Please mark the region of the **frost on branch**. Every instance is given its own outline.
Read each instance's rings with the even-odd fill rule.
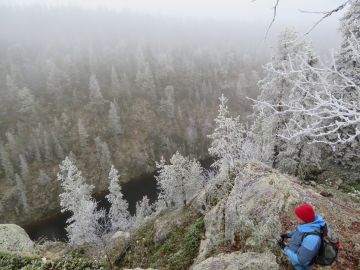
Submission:
[[[199,162],[194,159],[190,160],[188,157],[184,157],[177,151],[170,160],[170,164],[166,164],[165,160],[162,157],[160,163],[156,163],[157,168],[159,171],[159,175],[155,177],[160,191],[159,198],[157,202],[157,211],[164,207],[175,206],[177,207],[182,206],[186,206],[189,201],[204,185],[204,181],[203,170]]]
[[[223,94],[219,99],[220,103],[218,113],[219,111],[218,115],[215,119],[216,126],[214,132],[210,135],[207,136],[212,140],[210,148],[208,150],[210,155],[218,159],[211,165],[218,168],[227,168],[229,169],[235,167],[235,160],[240,159],[242,146],[244,139],[245,130],[243,126],[240,122],[240,116],[234,117],[230,116],[227,104],[228,100]]]
[[[271,61],[265,65],[265,78],[259,82],[261,93],[257,100],[254,108],[253,123],[247,134],[246,140],[244,144],[244,159],[256,159],[267,163],[273,167],[282,169],[288,172],[298,175],[304,166],[312,165],[317,165],[319,158],[319,152],[315,146],[308,146],[309,139],[305,136],[287,140],[282,136],[288,130],[293,128],[294,123],[307,121],[306,117],[288,112],[285,104],[299,104],[302,106],[309,106],[313,103],[307,96],[314,93],[315,89],[310,89],[309,94],[301,91],[296,86],[296,82],[302,79],[315,84],[318,83],[318,75],[312,71],[319,61],[308,44],[305,40],[300,39],[297,33],[290,30],[286,30],[280,34],[276,52]]]

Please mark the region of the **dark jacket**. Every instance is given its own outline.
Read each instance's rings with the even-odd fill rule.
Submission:
[[[308,235],[302,240],[304,233],[313,232],[320,232],[321,227],[324,227],[326,224],[324,220],[321,216],[317,215],[314,222],[302,224],[298,226],[296,230],[288,233],[288,235],[291,239],[289,245],[284,249],[284,253],[288,256],[291,262],[294,266],[296,270],[312,270],[312,262],[314,258],[317,254],[321,244],[321,240],[320,236],[316,235]]]

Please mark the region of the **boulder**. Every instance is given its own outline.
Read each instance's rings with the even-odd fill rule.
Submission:
[[[214,257],[211,257],[200,263],[193,266],[191,270],[235,270],[233,269],[242,270],[274,270],[279,269],[279,265],[276,262],[276,258],[274,254],[268,253],[262,253],[248,252],[246,253],[236,252],[226,254],[222,253]]]
[[[111,237],[109,242],[108,249],[110,250],[109,255],[110,260],[113,262],[121,255],[125,252],[128,246],[130,239],[130,232],[118,231]]]
[[[34,243],[29,237],[25,230],[17,225],[13,224],[0,224],[0,252],[11,252],[25,254],[29,254],[34,252]]]

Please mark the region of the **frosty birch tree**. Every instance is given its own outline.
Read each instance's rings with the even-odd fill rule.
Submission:
[[[227,104],[228,100],[223,94],[219,99],[220,103],[218,112],[218,116],[214,119],[216,126],[214,132],[207,136],[212,140],[209,150],[208,148],[209,154],[218,159],[211,165],[219,168],[233,168],[235,165],[235,161],[241,157],[241,150],[244,139],[245,130],[243,126],[240,122],[240,116],[234,117],[230,116]]]
[[[178,151],[170,158],[170,164],[167,164],[163,158],[160,163],[156,163],[157,169],[159,170],[159,174],[156,178],[160,193],[160,198],[164,201],[163,205],[169,206],[173,205],[178,206],[186,206],[190,199],[203,187],[204,181],[203,171],[199,163],[195,159],[191,160],[187,157],[183,157]]]
[[[360,61],[360,40],[359,33],[355,34],[348,33],[348,29],[359,30],[359,27],[354,18],[359,17],[359,3],[353,0],[348,12],[343,19],[344,30],[344,42],[341,50],[336,59],[333,60],[332,68],[320,67],[312,67],[303,59],[303,66],[289,70],[287,74],[304,74],[303,69],[309,69],[315,74],[318,79],[317,81],[310,80],[304,76],[299,77],[294,83],[296,87],[297,91],[301,92],[309,101],[310,105],[306,106],[300,103],[287,103],[283,105],[284,111],[290,114],[303,116],[304,120],[299,122],[294,119],[291,120],[293,128],[287,128],[283,137],[290,140],[302,136],[308,136],[314,144],[316,142],[327,144],[333,147],[340,144],[350,144],[357,140],[360,133],[360,114],[359,110],[360,100],[360,87],[356,70]],[[274,110],[274,106],[267,104]],[[317,88],[315,93],[313,88]]]
[[[66,229],[70,244],[75,245],[80,245],[86,243],[98,241],[98,220],[104,217],[104,211],[97,211],[97,203],[92,199],[91,194],[94,186],[86,184],[85,180],[73,161],[67,156],[64,161],[60,165],[60,170],[57,176],[57,178],[64,192],[59,195],[60,201],[61,211],[64,212],[68,211],[72,213],[72,215],[67,221],[67,225]]]
[[[111,169],[109,173],[109,182],[110,180],[109,189],[109,193],[106,197],[109,202],[110,202],[111,206],[109,212],[109,217],[111,224],[111,231],[116,231],[120,230],[123,231],[127,231],[132,227],[130,216],[128,209],[128,205],[127,201],[123,197],[123,196],[119,182],[119,176],[118,172],[112,164]]]

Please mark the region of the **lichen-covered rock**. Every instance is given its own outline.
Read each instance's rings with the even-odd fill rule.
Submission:
[[[316,213],[323,216],[343,244],[344,251],[340,252],[338,260],[345,269],[355,269],[359,263],[360,251],[360,210],[359,205],[350,201],[342,192],[328,186],[329,191],[335,196],[329,197],[321,196],[322,188],[305,185],[296,178],[279,172],[261,163],[253,162],[238,168],[234,180],[228,179],[233,185],[227,194],[225,189],[207,188],[206,192],[212,192],[217,194],[202,194],[200,198],[215,198],[216,205],[208,204],[209,210],[205,214],[204,220],[206,229],[205,236],[201,243],[199,254],[195,261],[197,265],[208,256],[224,252],[230,252],[239,251],[243,253],[253,252],[260,253],[271,253],[275,255],[278,263],[287,261],[276,242],[275,237],[285,231],[296,228],[296,220],[293,214],[294,208],[298,205],[304,203],[310,203],[314,206]],[[196,200],[195,207],[200,204]],[[214,183],[219,182],[215,179]]]
[[[227,200],[223,199],[205,215],[204,219],[205,231],[205,238],[201,242],[198,255],[195,261],[195,263],[203,261],[216,247],[224,238],[225,209],[224,209],[226,201]]]
[[[107,253],[112,263],[114,263],[119,256],[123,254],[128,246],[130,239],[130,234],[129,232],[117,231],[110,239],[109,244],[107,248],[109,250]]]
[[[226,254],[219,254],[215,257],[211,257],[200,263],[192,267],[192,270],[247,270],[274,270],[279,269],[276,259],[275,255],[268,253],[259,253],[249,252],[245,253],[237,252]]]
[[[272,239],[273,245],[275,242],[274,235],[280,235],[282,231],[282,217],[288,213],[293,205],[300,200],[300,195],[292,187],[292,182],[284,175],[271,171],[271,169],[262,164],[250,164],[244,168],[243,173],[238,175],[233,188],[227,199],[225,207],[225,238],[233,243],[237,241],[237,245],[241,246],[241,250],[248,251],[263,252],[270,249],[273,250],[274,246],[270,244]]]
[[[17,225],[13,224],[0,224],[0,251],[3,252],[29,253],[34,253],[34,243],[29,237],[25,230]]]

